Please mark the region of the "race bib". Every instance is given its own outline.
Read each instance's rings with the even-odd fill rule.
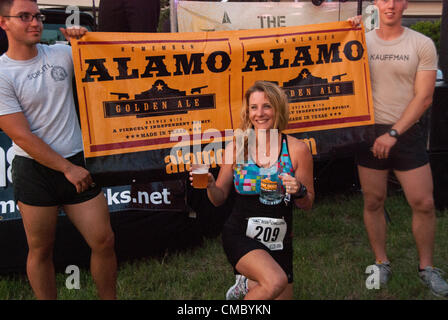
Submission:
[[[287,229],[287,225],[284,219],[280,219],[261,217],[253,217],[249,218],[246,231],[246,235],[250,238],[254,239],[262,243],[272,251],[279,250],[283,250],[283,241],[285,237]]]

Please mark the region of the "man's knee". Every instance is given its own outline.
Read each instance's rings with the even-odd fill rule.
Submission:
[[[96,237],[91,245],[91,249],[94,251],[103,252],[114,250],[115,242],[115,238],[114,234],[112,230],[110,230]]]
[[[369,212],[376,212],[380,210],[384,207],[384,203],[386,198],[386,195],[379,194],[368,192],[363,192],[364,204],[364,211]]]
[[[418,199],[414,199],[410,201],[409,202],[410,207],[411,206],[413,213],[417,214],[430,215],[434,214],[435,208],[434,202],[434,198],[431,196],[425,196],[427,197],[422,197]]]
[[[45,260],[53,259],[53,255],[54,243],[50,242],[35,241],[31,243],[28,243],[29,250],[28,251],[30,256],[34,258],[42,261]]]

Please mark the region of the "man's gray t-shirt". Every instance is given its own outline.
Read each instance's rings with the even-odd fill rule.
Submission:
[[[40,138],[59,154],[66,158],[82,151],[82,138],[74,103],[72,86],[73,70],[73,65],[71,47],[66,45],[55,45],[49,46],[37,43],[38,55],[32,59],[24,61],[11,60],[5,53],[0,58],[0,116],[19,112],[23,112],[30,125],[31,132]],[[27,153],[18,146],[13,144],[15,154],[31,158]]]
[[[414,97],[415,93],[415,80],[417,72],[427,70],[437,70],[437,54],[435,46],[432,40],[426,36],[409,28],[404,28],[403,33],[397,38],[389,41],[383,40],[378,36],[375,30],[371,31],[366,34],[366,42],[369,59],[373,100],[375,116],[375,123],[380,124],[394,124],[400,119],[404,111]]]

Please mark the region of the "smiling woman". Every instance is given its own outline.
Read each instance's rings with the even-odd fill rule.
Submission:
[[[238,137],[226,147],[226,153],[237,155],[233,163],[226,163],[221,166],[217,180],[209,173],[207,196],[216,207],[225,202],[232,188],[236,190],[236,201],[231,214],[224,226],[222,232],[224,250],[236,276],[236,283],[227,291],[226,299],[291,299],[293,290],[292,253],[292,212],[293,204],[302,209],[310,209],[314,200],[313,177],[313,163],[310,151],[306,145],[293,137],[280,133],[287,128],[289,111],[287,96],[279,86],[271,82],[257,81],[245,92],[241,117],[240,131],[244,131],[242,144]],[[238,150],[242,150],[243,157],[239,156]]]

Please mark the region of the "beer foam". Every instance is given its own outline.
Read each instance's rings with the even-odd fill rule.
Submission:
[[[207,169],[209,168],[193,168],[192,170],[193,174],[207,174],[209,170]]]

